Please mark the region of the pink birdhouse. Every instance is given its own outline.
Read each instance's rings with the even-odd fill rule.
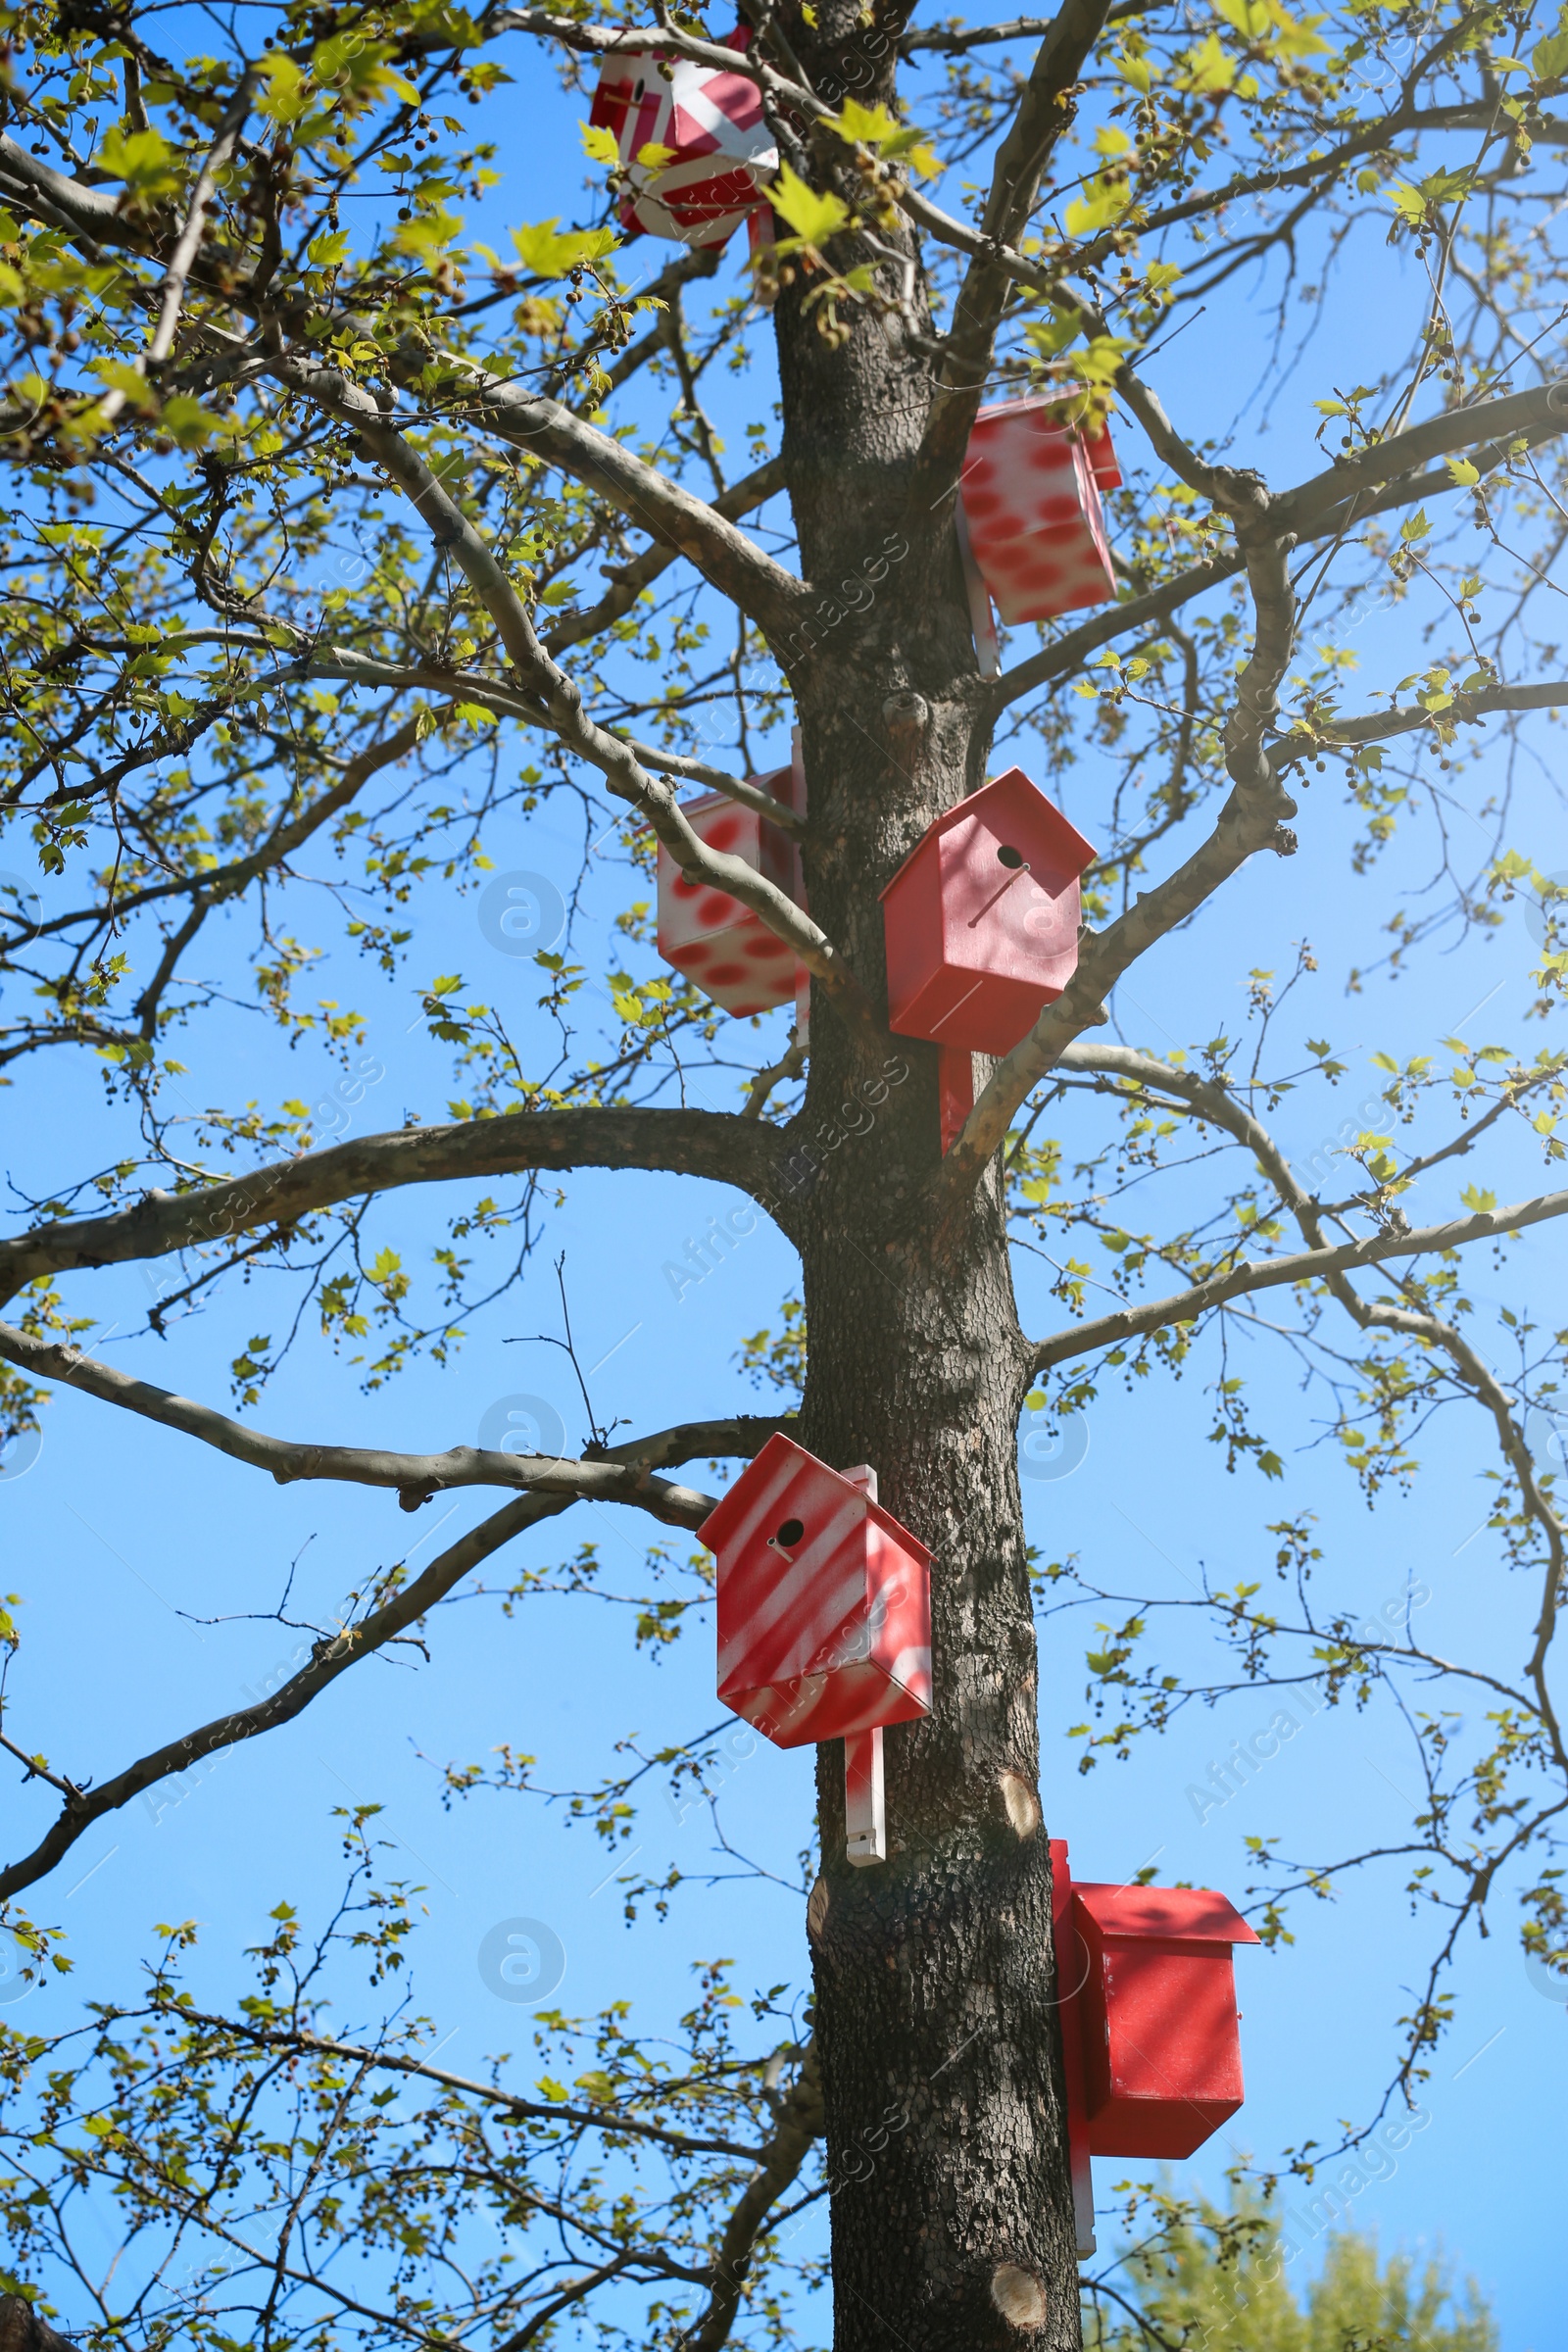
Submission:
[[[883,1727],[922,1717],[931,1706],[930,1552],[876,1500],[875,1472],[864,1467],[839,1474],[781,1433],[775,1433],[703,1524],[699,1537],[717,1556],[718,1696],[782,1748],[841,1738],[846,1741],[848,1858],[863,1864],[885,1859],[881,1741]]]
[[[630,234],[647,233],[700,247],[722,247],[740,222],[759,206],[760,189],[778,172],[778,153],[762,117],[759,88],[746,76],[678,60],[660,62],[651,52],[623,51],[605,58],[590,116],[591,124],[612,130],[631,187],[620,203],[621,221]],[[666,158],[647,165],[637,160],[650,145],[669,151]],[[743,50],[750,32],[742,27],[723,45]]]
[[[1064,1841],[1052,1841],[1052,1865],[1075,2196],[1081,2252],[1094,2251],[1088,2159],[1095,2155],[1137,2160],[1175,2160],[1194,2153],[1243,2103],[1244,2093],[1232,1950],[1260,1939],[1226,1898],[1213,1890],[1073,1882]]]
[[[1076,970],[1080,914],[1079,878],[1097,853],[1020,768],[1012,768],[961,801],[936,820],[883,890],[890,1026],[899,1033],[996,1054],[1006,1054],[1031,1027],[1043,1005],[1059,996]]]
[[[1004,1055],[1027,1034],[1043,1007],[1061,994],[1077,968],[1081,876],[1097,853],[1022,770],[1013,768],[960,802],[933,824],[882,892],[890,1027],[898,1033],[929,1040],[944,1048],[944,1144],[973,1101],[966,1056],[974,1051]]]
[[[1103,523],[1101,493],[1118,485],[1121,477],[1107,430],[1091,437],[1070,421],[1062,399],[1038,397],[994,404],[980,410],[971,433],[959,490],[972,563],[1004,622],[1012,624],[1048,618],[1113,599],[1116,585]]]
[[[662,843],[657,853],[658,951],[662,958],[689,978],[720,1007],[736,1016],[755,1014],[804,996],[806,973],[784,942],[739,901],[702,881],[688,881]],[[792,839],[762,815],[718,792],[683,805],[682,811],[701,839],[713,849],[739,857],[800,905],[804,899],[798,848]],[[799,808],[802,778],[798,763],[749,780],[790,808]]]

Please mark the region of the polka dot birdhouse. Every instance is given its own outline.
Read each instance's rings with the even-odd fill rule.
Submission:
[[[612,132],[630,185],[620,204],[621,222],[630,234],[645,233],[701,247],[722,247],[743,220],[759,207],[760,189],[778,171],[777,151],[762,117],[759,87],[744,75],[704,68],[685,60],[661,62],[648,52],[625,51],[605,59],[589,122]],[[667,152],[647,162],[638,161],[651,146]],[[725,45],[743,48],[746,36],[737,32]]]
[[[1065,1842],[1053,1840],[1054,1906],[1080,2252],[1093,2251],[1090,2157],[1169,2161],[1192,2155],[1237,2111],[1245,2098],[1232,1947],[1260,1940],[1225,1896],[1212,1890],[1077,1882],[1071,1876]]]
[[[734,898],[705,882],[687,880],[662,843],[657,854],[658,953],[726,1011],[737,1016],[757,1014],[803,995],[807,975],[790,950],[760,917]],[[805,903],[798,849],[792,839],[761,814],[716,792],[683,805],[682,812],[708,846],[741,858],[799,904]],[[794,766],[749,780],[789,808],[797,807],[801,772]]]
[[[981,408],[971,434],[959,489],[971,561],[1004,622],[1012,624],[1048,618],[1112,600],[1116,584],[1102,517],[1102,492],[1117,486],[1121,478],[1107,430],[1090,437],[1068,420],[1068,409],[1059,399],[1030,398]]]
[[[1028,1032],[1044,1005],[1062,994],[1077,965],[1080,913],[1079,877],[1097,855],[1072,824],[1019,768],[991,781],[936,820],[882,892],[890,1024],[895,1031],[954,1048],[1004,1055]]]
[[[781,1433],[775,1433],[701,1527],[700,1538],[717,1556],[716,1598],[719,1698],[777,1745],[791,1747],[840,1738],[846,1741],[847,1843],[852,1862],[885,1859],[881,1742],[882,1728],[927,1714],[931,1706],[930,1552],[877,1501],[875,1474],[868,1467],[838,1473]]]

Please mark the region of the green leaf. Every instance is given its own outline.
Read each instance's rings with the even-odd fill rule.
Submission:
[[[832,126],[846,143],[859,143],[878,149],[898,134],[902,126],[888,109],[880,103],[870,108],[863,107],[854,97],[846,98],[842,112]]]
[[[262,70],[266,76],[266,85],[258,100],[259,110],[265,117],[281,124],[293,122],[311,101],[304,71],[293,59],[280,53],[267,55],[262,62]]]
[[[398,229],[393,241],[398,248],[423,262],[427,268],[434,269],[461,233],[463,225],[462,220],[440,208],[428,215],[403,223]]]
[[[307,256],[314,267],[325,269],[339,266],[347,256],[350,239],[347,231],[319,233],[307,247]]]
[[[170,434],[180,448],[190,450],[202,448],[216,434],[228,428],[225,420],[207,411],[193,396],[175,393],[164,402],[159,420],[161,427]]]
[[[1459,486],[1469,486],[1480,480],[1479,468],[1468,459],[1450,456],[1446,461],[1447,468],[1454,483]]]
[[[1186,53],[1182,61],[1183,71],[1178,77],[1179,86],[1200,94],[1216,94],[1231,88],[1237,77],[1237,65],[1221,45],[1216,35],[1211,31],[1200,44]]]
[[[1537,44],[1531,55],[1531,69],[1536,81],[1555,81],[1568,73],[1568,30],[1561,30]]]
[[[613,231],[608,228],[586,231],[560,231],[556,219],[539,223],[514,225],[511,232],[514,247],[526,270],[543,278],[562,277],[585,263],[596,261],[615,248],[617,241]]]
[[[618,146],[614,135],[606,127],[580,122],[578,128],[583,147],[590,160],[612,167],[619,163]]]
[[[1066,207],[1065,225],[1069,236],[1090,235],[1110,224],[1126,211],[1132,200],[1131,183],[1123,174],[1102,174],[1088,180],[1081,195]]]
[[[109,388],[122,391],[133,408],[148,416],[155,414],[159,405],[156,396],[138,371],[126,363],[106,359],[97,359],[92,364],[93,370]]]
[[[767,191],[773,208],[808,246],[819,246],[846,227],[851,218],[849,209],[835,193],[812,190],[787,164]]]
[[[99,170],[111,177],[122,179],[141,198],[155,199],[172,192],[181,182],[178,157],[156,130],[133,131],[127,137],[119,123],[112,125],[100,147],[95,161]]]
[[[1072,346],[1082,331],[1080,318],[1075,311],[1054,311],[1049,319],[1033,322],[1025,330],[1026,340],[1042,359],[1049,360],[1059,356]]]

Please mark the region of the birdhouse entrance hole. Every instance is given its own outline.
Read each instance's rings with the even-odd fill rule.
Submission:
[[[781,1748],[841,1739],[845,1744],[847,1859],[859,1867],[887,1857],[882,1728],[917,1720],[931,1708],[930,1552],[877,1501],[875,1471],[865,1464],[839,1473],[777,1432],[702,1525],[701,1538],[715,1553],[719,1697]]]
[[[927,1040],[939,1047],[939,1118],[944,1152],[965,1124],[974,1102],[973,1052],[1004,1056],[1028,1032],[1044,1006],[1061,994],[1077,966],[1081,907],[1078,877],[1095,859],[1092,847],[1021,770],[1011,769],[965,798],[934,822],[882,892],[890,1026],[895,1032]]]

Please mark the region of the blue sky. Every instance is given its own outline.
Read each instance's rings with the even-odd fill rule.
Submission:
[[[698,1957],[733,1955],[741,1982],[808,1981],[801,1902],[769,1880],[686,1888],[663,1925],[648,1910],[628,1929],[598,1841],[534,1802],[484,1795],[445,1812],[438,1767],[520,1745],[558,1787],[587,1785],[629,1732],[664,1742],[716,1720],[706,1620],[666,1654],[634,1653],[626,1612],[599,1599],[537,1596],[505,1622],[490,1599],[443,1611],[425,1663],[413,1654],[361,1666],[297,1723],[97,1827],[34,1904],[69,1933],[77,1974],[29,1999],[40,2026],[82,1996],[123,1992],[155,1921],[199,1918],[205,1990],[239,1991],[239,1955],[278,1898],[322,1907],[339,1882],[333,1807],[375,1798],[428,1907],[414,1961],[415,1998],[453,2032],[452,2062],[521,2044],[527,2010],[498,2001],[478,1971],[485,1935],[516,1916],[545,1922],[566,1954],[560,2000],[584,2011],[623,1995],[672,2018]],[[265,1681],[302,1637],[268,1619],[293,1572],[292,1614],[330,1623],[338,1598],[413,1542],[416,1563],[484,1512],[471,1496],[404,1519],[389,1495],[272,1484],[170,1433],[60,1393],[33,1467],[0,1483],[7,1584],[25,1593],[14,1732],[74,1777],[104,1774]],[[1088,1449],[1069,1477],[1024,1481],[1029,1535],[1049,1559],[1074,1552],[1109,1586],[1182,1599],[1202,1572],[1223,1583],[1266,1573],[1271,1519],[1317,1512],[1321,1589],[1364,1614],[1420,1582],[1431,1647],[1517,1668],[1532,1611],[1486,1532],[1486,1430],[1452,1414],[1428,1438],[1416,1488],[1366,1510],[1288,1352],[1257,1338],[1243,1350],[1286,1476],[1224,1471],[1199,1359],[1181,1385],[1106,1391],[1087,1415]],[[250,1417],[275,1433],[431,1450],[468,1440],[507,1398],[536,1396],[580,1440],[583,1415],[557,1349],[506,1341],[560,1328],[552,1259],[564,1250],[574,1324],[599,1413],[640,1430],[759,1403],[735,1354],[795,1285],[792,1253],[765,1221],[709,1277],[677,1298],[663,1268],[734,1196],[699,1182],[574,1176],[525,1284],[442,1371],[417,1365],[371,1397],[309,1336]],[[1162,1053],[1240,1026],[1254,966],[1289,973],[1297,941],[1310,938],[1320,966],[1283,1017],[1281,1040],[1329,1036],[1351,1068],[1339,1091],[1303,1086],[1276,1122],[1292,1158],[1310,1160],[1378,1082],[1369,1054],[1428,1052],[1453,1030],[1524,1044],[1532,947],[1519,908],[1494,937],[1423,950],[1404,978],[1346,991],[1396,903],[1420,904],[1431,843],[1403,835],[1370,877],[1348,872],[1352,818],[1330,776],[1304,796],[1296,859],[1255,858],[1217,906],[1148,958],[1114,1002],[1115,1034]],[[1351,2210],[1390,2246],[1441,2243],[1496,2300],[1507,2352],[1542,2352],[1554,2339],[1557,2124],[1568,2077],[1568,2013],[1527,1978],[1507,1891],[1458,1966],[1459,2023],[1434,2062],[1428,2129]],[[1081,1716],[1085,1622],[1046,1628],[1041,1677],[1045,1817],[1082,1876],[1121,1880],[1143,1865],[1242,1895],[1250,1833],[1317,1855],[1402,1834],[1413,1790],[1408,1735],[1382,1710],[1315,1717],[1235,1800],[1200,1821],[1190,1788],[1273,1707],[1247,1695],[1082,1777],[1064,1728]],[[1294,1944],[1239,1957],[1249,2099],[1235,2126],[1181,2173],[1215,2189],[1228,2155],[1332,2134],[1377,2095],[1434,1930],[1408,1914],[1396,1869],[1297,1906]],[[1408,333],[1420,297],[1377,235],[1351,261],[1360,277],[1268,409],[1245,401],[1272,336],[1269,284],[1244,285],[1173,345],[1152,372],[1177,422],[1194,437],[1239,424],[1234,452],[1286,482],[1313,470],[1311,400]],[[365,1010],[367,1056],[385,1071],[347,1111],[355,1133],[444,1115],[447,1059],[420,1028],[417,989],[454,970],[544,1050],[533,971],[482,930],[473,901],[425,888],[409,971],[394,982],[339,955],[318,988]],[[6,1098],[4,1161],[19,1186],[42,1192],[114,1155],[97,1077],[58,1056]],[[516,86],[496,101],[507,175],[488,209],[511,219],[569,212],[580,176],[573,103],[519,50]],[[228,1012],[182,1044],[189,1102],[328,1093],[340,1072],[309,1042],[292,1054],[253,1016]],[[221,1405],[229,1357],[282,1313],[262,1274],[158,1341],[90,1340],[123,1367]],[[785,1880],[811,1832],[810,1757],[762,1749],[737,1765],[721,1805],[732,1844]],[[1563,1323],[1561,1242],[1547,1226],[1475,1267],[1475,1293]],[[610,1583],[639,1591],[646,1527],[630,1514],[578,1511],[516,1547],[531,1562],[598,1544]],[[496,866],[570,884],[580,839],[563,802],[486,840]],[[1471,1173],[1509,1199],[1550,1184],[1538,1151],[1516,1138],[1478,1170],[1435,1170],[1409,1208],[1416,1222],[1448,1212]],[[1556,868],[1563,821],[1549,758],[1523,765],[1513,846]],[[710,1866],[708,1828],[653,1800],[640,1827],[640,1868]],[[125,1332],[146,1314],[149,1282],[134,1269],[71,1281],[69,1304]],[[411,1258],[433,1243],[462,1187],[382,1203],[374,1229]],[[610,846],[589,892],[576,948],[592,970],[629,884]],[[1397,615],[1377,615],[1358,635],[1365,683],[1389,685],[1416,657]],[[717,390],[733,442],[773,398],[765,329],[747,376]],[[1061,797],[1093,839],[1107,786],[1091,757],[1071,771]],[[1043,1334],[1058,1319],[1037,1266],[1019,1266],[1024,1327]],[[7,1846],[32,1841],[49,1808],[9,1788]],[[1072,1147],[1100,1130],[1098,1111],[1072,1103],[1054,1122]],[[1472,810],[1500,779],[1500,752],[1459,781]],[[1161,1622],[1157,1640],[1189,1666],[1203,1653],[1190,1627]],[[208,954],[238,955],[233,917]]]

